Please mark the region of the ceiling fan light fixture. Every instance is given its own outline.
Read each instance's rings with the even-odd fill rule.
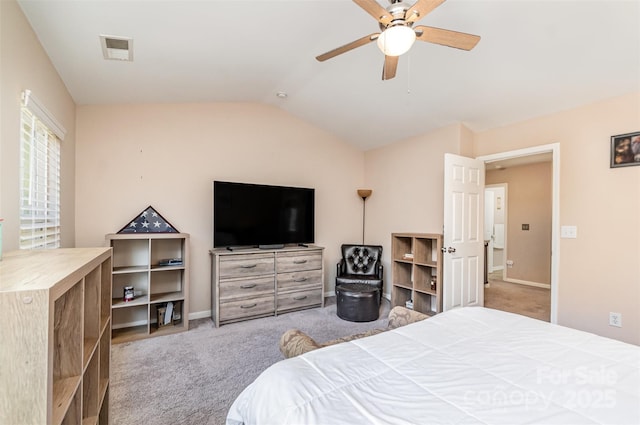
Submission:
[[[380,35],[377,40],[377,44],[380,50],[387,56],[400,56],[408,51],[416,40],[416,35],[413,29],[405,25],[398,25],[394,26],[391,26],[385,29]]]

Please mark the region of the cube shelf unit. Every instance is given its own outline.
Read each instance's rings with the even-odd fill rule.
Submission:
[[[2,346],[0,350],[0,373],[3,383],[0,387],[0,424],[94,425],[108,425],[111,312],[111,248],[63,248],[50,250],[16,251],[6,253],[0,264],[0,339]]]
[[[188,330],[189,298],[189,235],[184,233],[124,233],[106,235],[107,242],[113,249],[113,282],[111,306],[113,319],[112,332],[112,342],[117,343],[179,332]],[[174,308],[172,319],[167,323],[158,319],[158,309],[166,306],[170,301]],[[125,286],[132,286],[134,290],[134,298],[128,301],[124,301],[124,290]],[[174,265],[160,265],[161,261],[169,259],[181,259],[183,263]]]
[[[406,306],[407,301],[413,301],[413,310],[430,315],[434,315],[442,311],[442,234],[414,233],[393,233],[392,238],[392,306]]]

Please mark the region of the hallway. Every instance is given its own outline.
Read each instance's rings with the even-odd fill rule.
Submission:
[[[484,306],[490,308],[515,313],[545,321],[550,321],[550,290],[548,289],[506,282],[502,280],[502,270],[498,270],[488,275],[489,287],[485,287],[484,296]]]

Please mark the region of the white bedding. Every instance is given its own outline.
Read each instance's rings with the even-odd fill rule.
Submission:
[[[250,424],[438,424],[640,424],[640,347],[517,315],[478,307],[451,310],[420,322],[373,336],[316,350],[275,364],[263,372],[234,402],[227,416],[227,425]]]

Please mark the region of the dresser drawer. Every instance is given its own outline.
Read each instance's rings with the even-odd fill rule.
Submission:
[[[296,252],[292,253],[283,253],[277,255],[277,272],[279,273],[309,270],[318,270],[322,268],[322,256],[321,252]]]
[[[279,273],[277,276],[277,284],[279,292],[285,292],[293,290],[316,289],[322,286],[322,270],[309,270],[305,271],[285,273]]]
[[[323,248],[315,246],[307,247],[286,247],[282,249],[250,249],[234,251],[223,249],[214,249],[210,251],[212,256],[211,271],[212,282],[211,295],[212,317],[216,327],[224,324],[300,310],[324,305],[323,262]]]
[[[274,276],[266,276],[264,277],[254,277],[238,279],[224,280],[219,282],[219,295],[221,302],[232,299],[243,298],[254,296],[274,294]]]
[[[274,258],[273,254],[244,254],[238,255],[221,256],[219,262],[219,279],[272,274],[275,272],[274,263]]]
[[[283,294],[279,293],[277,299],[277,311],[279,312],[287,310],[296,309],[311,306],[321,305],[322,301],[322,288],[318,288],[316,289],[312,289],[301,291],[291,292]]]
[[[274,295],[269,296],[265,296],[225,302],[220,302],[220,321],[224,321],[262,315],[273,314],[275,310],[274,301]]]

